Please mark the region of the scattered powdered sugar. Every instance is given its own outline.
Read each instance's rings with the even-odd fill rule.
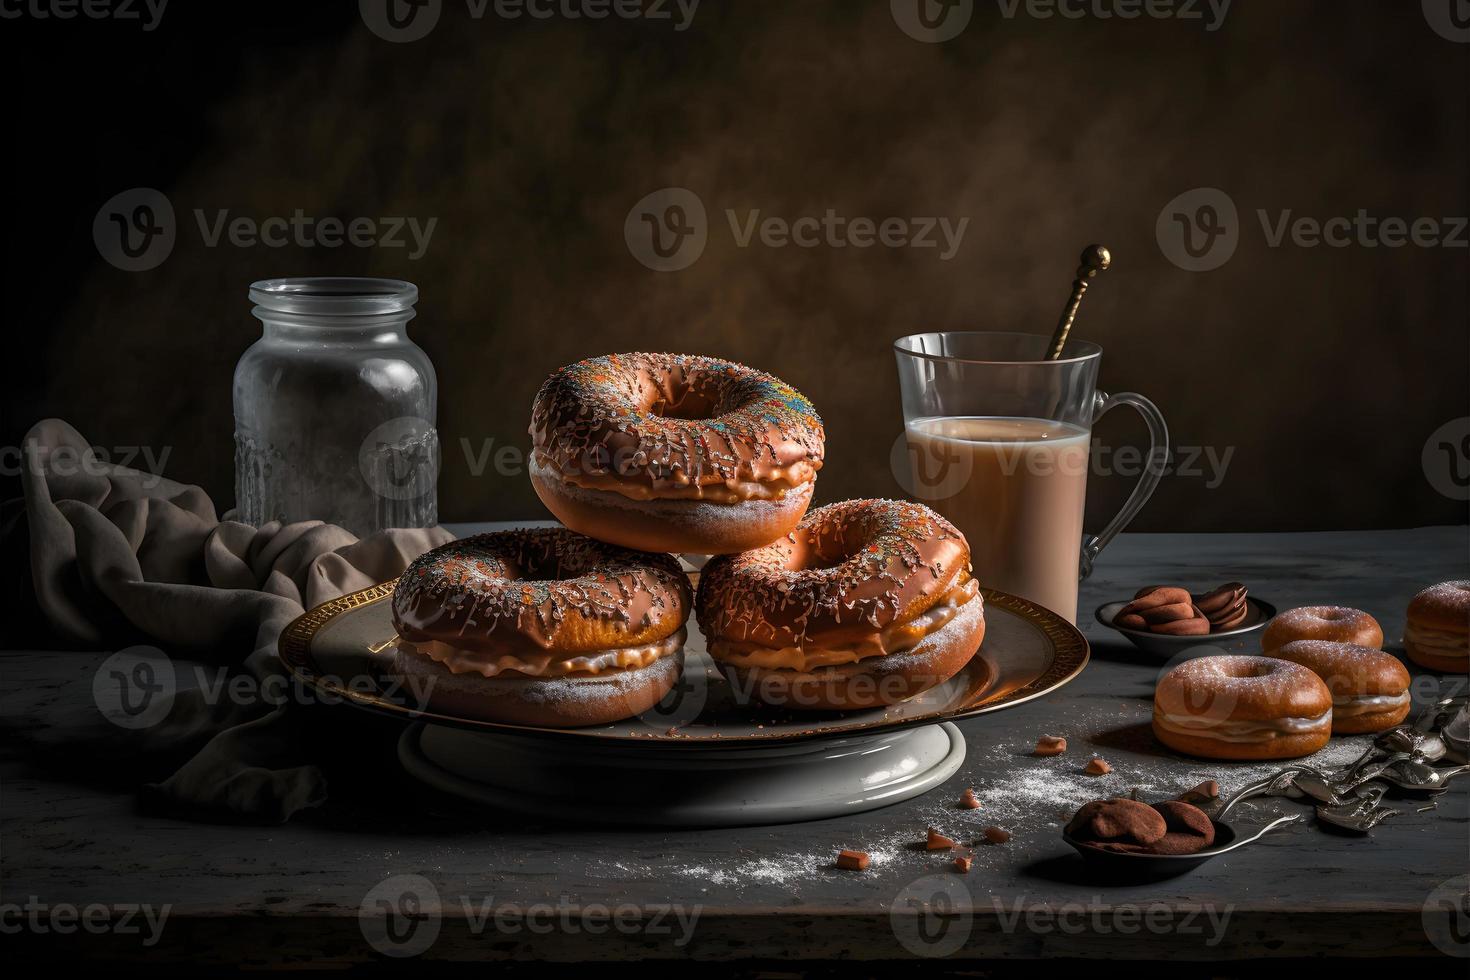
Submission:
[[[681,876],[703,880],[715,886],[726,888],[747,885],[793,885],[827,872],[849,874],[835,868],[835,857],[840,847],[834,846],[831,851],[820,853],[784,853],[741,860],[722,866],[695,865],[675,868],[674,872]],[[898,847],[871,848],[849,845],[868,854],[871,867],[880,867],[895,860],[899,854]]]
[[[1038,851],[1060,849],[1059,829],[1083,804],[1099,798],[1127,796],[1136,788],[1141,799],[1150,803],[1172,798],[1206,780],[1217,779],[1225,797],[1292,764],[1309,765],[1330,774],[1355,761],[1372,742],[1372,736],[1334,738],[1327,747],[1308,758],[1237,763],[1196,759],[1182,767],[1178,758],[1139,758],[1135,753],[1117,752],[1113,772],[1104,776],[1087,776],[1083,769],[1094,752],[1075,749],[1059,757],[1037,757],[1018,752],[1015,745],[997,744],[976,756],[981,770],[989,774],[956,779],[909,805],[901,828],[878,833],[849,830],[824,850],[735,856],[719,863],[640,868],[611,865],[617,873],[671,874],[708,883],[712,889],[779,887],[798,893],[802,885],[835,875],[862,874],[835,868],[836,852],[847,847],[869,854],[871,873],[915,874],[942,870],[958,854],[973,857],[975,872],[1035,860]],[[923,844],[926,829],[931,826],[958,842],[953,851],[925,852]],[[982,840],[985,827],[998,826],[1014,835],[1009,843],[993,845]],[[967,785],[973,787],[982,805],[976,809],[963,809],[958,798]]]

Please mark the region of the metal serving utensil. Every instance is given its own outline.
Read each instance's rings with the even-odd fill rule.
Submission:
[[[1389,817],[1397,814],[1399,810],[1379,805],[1386,788],[1380,786],[1370,788],[1351,800],[1333,805],[1325,804],[1317,806],[1315,811],[1319,821],[1357,833],[1366,834],[1374,827]]]

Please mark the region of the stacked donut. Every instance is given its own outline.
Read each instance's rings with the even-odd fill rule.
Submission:
[[[560,369],[543,384],[533,404],[531,477],[536,493],[565,527],[495,532],[452,543],[417,558],[400,578],[393,597],[398,672],[424,681],[431,710],[492,721],[554,727],[601,724],[646,712],[670,691],[682,671],[686,619],[694,608],[714,659],[741,696],[797,708],[862,708],[894,703],[948,680],[975,654],[986,628],[978,587],[969,574],[969,545],[953,526],[923,505],[879,500],[848,501],[808,512],[824,452],[824,427],[809,401],[784,381],[732,362],[693,355],[635,353],[592,358]],[[671,552],[715,556],[704,569],[697,598]]]

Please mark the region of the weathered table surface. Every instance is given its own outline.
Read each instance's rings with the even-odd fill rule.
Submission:
[[[421,953],[423,959],[696,957],[714,959],[1086,957],[1215,959],[1336,955],[1389,956],[1441,955],[1425,929],[1424,907],[1439,886],[1466,873],[1470,846],[1470,778],[1421,813],[1424,800],[1397,800],[1403,812],[1366,839],[1334,835],[1310,825],[1292,827],[1181,878],[1152,884],[1110,885],[1089,878],[1058,836],[1061,823],[1081,801],[1140,788],[1147,798],[1162,798],[1214,776],[1229,790],[1265,767],[1185,761],[1158,746],[1147,731],[1152,686],[1161,666],[1091,620],[1091,609],[1144,583],[1176,582],[1200,589],[1238,578],[1280,608],[1325,602],[1358,606],[1377,616],[1397,649],[1408,598],[1426,583],[1468,576],[1466,527],[1387,532],[1123,536],[1108,550],[1082,591],[1082,626],[1093,646],[1093,661],[1077,681],[1043,700],[961,724],[970,752],[959,774],[927,796],[870,813],[804,824],[700,831],[624,830],[542,823],[479,809],[422,788],[399,773],[391,751],[396,733],[352,708],[314,708],[301,737],[318,741],[333,786],[329,804],[284,826],[224,825],[151,815],[131,788],[167,769],[143,770],[92,707],[90,678],[103,655],[9,650],[0,660],[5,737],[0,752],[0,900],[8,927],[34,902],[55,909],[137,904],[170,911],[157,943],[141,915],[135,933],[60,933],[67,920],[39,914],[7,942],[12,951],[52,957],[97,952],[162,961],[207,956],[235,965],[380,960],[384,949]],[[990,824],[1012,831],[1010,843],[975,847],[975,868],[966,876],[916,845],[931,824],[968,843]],[[423,914],[405,923],[359,912],[400,887],[395,875],[420,875]],[[1466,679],[1415,673],[1419,702],[1463,689]],[[847,846],[872,852],[875,866],[860,875],[831,867],[834,852]],[[1043,733],[1067,735],[1071,751],[1058,759],[1033,759],[1028,751]],[[1333,765],[1357,755],[1365,739],[1335,739],[1316,761]],[[1080,768],[1095,753],[1114,764],[1106,777],[1086,777]],[[967,785],[984,801],[979,810],[963,811],[954,802]]]

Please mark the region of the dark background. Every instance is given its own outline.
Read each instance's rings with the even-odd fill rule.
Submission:
[[[407,277],[423,290],[412,333],[439,369],[443,520],[545,517],[524,476],[473,475],[465,454],[509,444],[524,448],[531,395],[550,369],[589,354],[667,348],[730,357],[775,372],[808,394],[828,422],[828,455],[818,499],[899,493],[887,459],[901,427],[891,340],[920,329],[1051,330],[1083,244],[1111,245],[1115,266],[1087,297],[1076,334],[1104,345],[1103,386],[1145,392],[1163,409],[1177,445],[1235,451],[1218,488],[1201,475],[1168,477],[1135,530],[1387,528],[1466,521],[1466,506],[1431,486],[1420,455],[1437,426],[1470,413],[1467,248],[1269,246],[1255,211],[1323,219],[1357,214],[1433,219],[1466,215],[1470,47],[1436,34],[1418,2],[1235,0],[1217,31],[1196,20],[1007,17],[998,0],[977,0],[967,29],[945,44],[920,43],[899,30],[888,3],[702,0],[687,31],[668,21],[471,18],[462,0],[446,0],[438,26],[422,41],[392,44],[367,30],[355,2],[172,3],[153,32],[121,20],[0,19],[7,109],[9,346],[3,445],[15,446],[34,419],[61,415],[99,446],[168,448],[167,475],[205,486],[224,510],[232,497],[231,376],[235,359],[260,333],[244,294],[249,281],[278,275],[351,274]],[[723,210],[794,218],[832,208],[844,216],[970,218],[958,255],[942,262],[934,250],[736,247]],[[250,216],[438,217],[428,252],[415,262],[401,249],[205,246],[193,209]],[[638,264],[624,240],[623,220],[638,199],[667,185],[691,188],[709,208],[709,247],[689,269],[661,274]],[[178,244],[158,268],[130,274],[102,260],[91,223],[109,197],[135,186],[161,189],[177,212]],[[1240,210],[1239,249],[1213,272],[1183,271],[1164,255],[1154,225],[1170,199],[1197,186],[1224,189]],[[1124,496],[1128,479],[1096,479],[1088,508],[1094,529]],[[1098,439],[1115,446],[1142,439],[1142,425],[1121,411],[1100,425]]]

